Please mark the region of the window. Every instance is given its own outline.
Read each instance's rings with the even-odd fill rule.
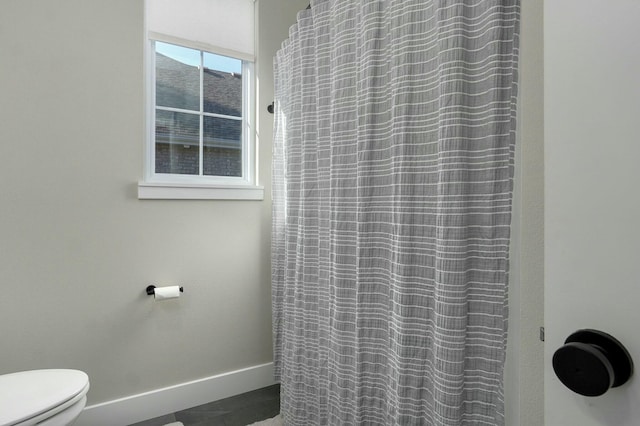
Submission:
[[[138,185],[138,198],[187,199],[237,199],[262,200],[263,188],[257,185],[257,172],[255,114],[255,5],[254,0],[145,0],[145,24],[148,41],[145,48],[146,76],[146,139],[144,179]]]
[[[155,137],[154,162],[155,174],[165,174],[243,177],[243,158],[243,101],[242,60],[235,59],[188,48],[155,41]]]
[[[147,167],[145,182],[139,183],[139,198],[262,199],[262,188],[255,186],[253,140],[252,136],[253,124],[251,111],[252,77],[252,62],[177,44],[151,39],[150,78],[149,96]]]

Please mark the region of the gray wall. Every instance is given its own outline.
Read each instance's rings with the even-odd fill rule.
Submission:
[[[271,361],[270,284],[270,202],[266,201],[141,201],[136,198],[136,182],[142,178],[144,136],[143,73],[143,0],[68,0],[52,2],[33,0],[3,0],[0,12],[0,162],[0,336],[2,340],[0,374],[32,368],[75,368],[85,370],[91,378],[89,405]],[[270,76],[272,48],[285,38],[296,11],[307,3],[280,0],[264,14],[260,37],[260,92],[259,110],[272,95]],[[260,179],[269,193],[270,117],[260,117]],[[149,283],[185,286],[184,296],[178,301],[154,302],[142,292]]]
[[[544,130],[543,119],[544,111],[543,88],[543,0],[523,1],[521,10],[520,71],[516,160],[516,174],[514,194],[511,265],[509,299],[510,318],[505,382],[507,421],[508,426],[540,426],[544,424],[544,344],[539,339],[539,328],[543,325],[544,299],[544,224],[543,220],[544,180]]]

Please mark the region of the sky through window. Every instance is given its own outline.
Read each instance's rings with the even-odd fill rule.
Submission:
[[[157,52],[187,65],[196,66],[200,66],[200,52],[197,50],[171,44],[155,41]],[[206,68],[212,69],[224,72],[241,74],[242,62],[241,60],[211,53],[205,52],[203,56],[204,64]]]

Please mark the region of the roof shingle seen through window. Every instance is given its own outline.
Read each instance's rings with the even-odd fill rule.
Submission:
[[[170,58],[160,53],[156,53],[156,105],[194,110],[199,110],[199,71],[198,67],[188,65]],[[242,78],[240,74],[224,72],[205,68],[203,74],[203,104],[205,112],[240,117],[242,116]]]
[[[185,109],[199,113],[200,79],[198,67],[185,64],[156,52],[156,106]],[[242,117],[242,75],[230,73],[205,68],[203,75],[203,112],[238,117]],[[199,116],[186,113],[157,110],[156,115],[156,143],[164,143],[188,145],[199,145]],[[211,117],[204,117],[204,145],[209,146],[227,147],[239,149],[241,145],[241,121],[230,119]]]

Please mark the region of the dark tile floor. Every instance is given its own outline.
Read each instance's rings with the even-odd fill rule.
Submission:
[[[162,426],[172,422],[180,421],[186,426],[245,426],[258,421],[274,417],[279,413],[280,397],[280,385],[275,385],[221,400],[194,407],[171,414],[140,422],[129,426]]]

